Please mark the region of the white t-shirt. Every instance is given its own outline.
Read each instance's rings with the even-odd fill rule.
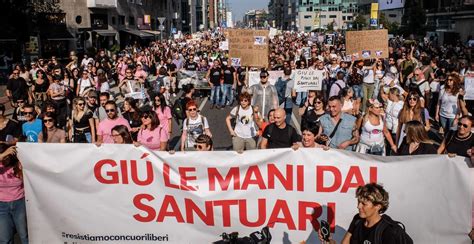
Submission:
[[[202,117],[199,113],[198,116],[194,119],[190,118],[186,118],[183,122],[183,131],[187,131],[186,144],[185,142],[186,148],[190,148],[195,146],[195,141],[199,135],[204,134],[204,130],[209,128],[209,125],[206,117]]]
[[[79,96],[82,96],[83,92],[88,88],[93,86],[92,85],[90,78],[86,79],[82,79],[82,78],[78,80],[79,88]]]
[[[401,100],[397,102],[393,102],[390,100],[388,100],[386,111],[386,125],[387,129],[392,131],[392,133],[396,133],[396,132],[398,128],[398,117],[401,110],[403,108],[404,102]]]
[[[447,118],[454,119],[458,111],[457,94],[454,95],[446,92],[443,85],[440,91],[440,95],[439,100],[440,108],[439,112],[441,117]]]
[[[246,109],[245,110],[239,105],[240,107],[238,113],[238,115],[236,115],[237,111],[237,106],[233,108],[230,112],[231,117],[236,117],[236,124],[234,130],[237,136],[241,138],[252,138],[256,136],[257,132],[253,118],[253,110],[250,106]]]
[[[374,84],[375,82],[374,78],[375,78],[373,69],[369,68],[364,68],[363,84],[364,83],[369,84]]]

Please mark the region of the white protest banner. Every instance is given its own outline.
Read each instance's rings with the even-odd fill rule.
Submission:
[[[250,71],[248,77],[248,83],[249,87],[256,84],[260,83],[260,71]],[[274,86],[279,77],[281,77],[285,74],[284,73],[283,71],[268,71],[269,75],[268,82]]]
[[[464,80],[465,93],[464,98],[466,100],[474,100],[474,76],[466,76]]]
[[[277,29],[275,28],[270,28],[269,33],[270,40],[271,39],[273,39],[277,34]]]
[[[299,69],[294,71],[294,76],[295,82],[294,89],[297,91],[322,90],[322,82],[324,78],[324,71],[317,70],[303,69]]]
[[[229,51],[229,44],[227,40],[225,41],[219,42],[219,49],[227,51],[228,49]]]
[[[209,243],[219,240],[222,233],[236,231],[242,236],[247,235],[268,225],[275,244],[287,239],[289,243],[318,243],[313,227],[319,228],[319,221],[326,220],[330,223],[336,240],[340,242],[357,210],[357,201],[354,196],[356,188],[369,182],[380,182],[390,194],[390,203],[387,214],[404,224],[416,244],[449,243],[470,244],[466,234],[471,230],[471,205],[472,193],[470,173],[474,170],[467,168],[464,158],[433,155],[412,157],[376,157],[339,150],[306,149],[252,150],[239,154],[232,151],[210,152],[191,152],[170,154],[166,152],[152,152],[141,146],[104,144],[100,147],[90,144],[46,144],[18,143],[18,153],[23,169],[30,243],[148,243],[159,240],[175,243]]]

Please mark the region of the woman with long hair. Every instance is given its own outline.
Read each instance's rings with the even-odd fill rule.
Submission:
[[[418,93],[410,91],[407,96],[404,104],[402,109],[399,114],[399,118],[397,132],[397,143],[400,147],[401,142],[402,142],[405,135],[404,131],[405,125],[408,122],[414,120],[421,122],[424,126],[426,131],[429,131],[430,128],[429,115],[427,110],[423,108],[423,101]]]
[[[142,122],[140,118],[140,114],[139,109],[137,105],[137,100],[134,99],[130,97],[128,97],[124,99],[122,117],[127,120],[131,128],[131,131],[132,139],[136,141],[137,139],[138,131],[139,131],[142,124]]]
[[[447,79],[445,85],[441,87],[439,94],[438,102],[436,107],[436,111],[435,120],[439,122],[446,133],[450,130],[459,112],[458,102],[458,98],[459,92],[461,88],[461,80],[457,74],[450,74]]]
[[[47,93],[49,86],[49,81],[46,74],[43,70],[39,69],[36,72],[37,79],[35,81],[32,87],[32,91],[35,102],[36,105],[41,106],[47,99]]]
[[[437,152],[432,142],[429,138],[424,125],[420,121],[414,120],[406,123],[405,132],[406,130],[406,143],[403,143],[399,149],[399,155],[411,155],[432,154],[436,154]]]
[[[355,110],[354,91],[352,87],[351,87],[345,87],[341,89],[341,100],[343,101],[343,105],[341,111],[355,116],[359,113],[358,112],[356,108]]]
[[[299,109],[299,113],[302,117],[301,118],[301,127],[306,128],[317,124],[317,122],[322,115],[325,114],[324,98],[323,94],[315,91],[310,90],[308,93],[308,96],[305,102],[301,104]]]
[[[43,123],[42,132],[39,133],[38,138],[38,142],[41,143],[66,143],[66,135],[65,131],[61,129],[56,127],[55,115],[53,113],[47,112],[43,115],[43,120],[42,118]]]
[[[77,143],[88,143],[95,142],[95,122],[93,117],[93,113],[89,110],[85,104],[85,99],[81,97],[76,97],[73,102],[73,109],[71,118],[69,122],[69,137],[70,141]]]
[[[141,118],[142,122],[142,126],[138,133],[137,140],[137,145],[143,145],[152,150],[156,150],[165,151],[167,148],[167,144],[168,142],[166,133],[160,125],[160,122],[157,115],[155,111],[149,110],[142,113]]]
[[[160,124],[164,131],[167,136],[167,140],[169,140],[171,136],[172,130],[172,118],[171,111],[170,107],[166,105],[166,99],[163,94],[158,93],[154,95],[152,99],[153,103],[153,108],[157,115],[160,122]]]
[[[133,140],[129,131],[127,127],[123,125],[116,125],[116,126],[112,128],[111,133],[112,139],[113,137],[114,144],[133,144]]]
[[[356,147],[356,151],[360,153],[376,155],[385,155],[385,138],[389,143],[391,149],[396,152],[397,151],[397,147],[393,140],[391,135],[386,126],[385,118],[383,116],[383,105],[377,100],[373,99],[369,99],[364,116],[359,119],[357,123],[361,131],[360,141]]]

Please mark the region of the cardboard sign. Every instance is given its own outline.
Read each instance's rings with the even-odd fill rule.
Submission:
[[[348,31],[346,34],[346,54],[354,56],[357,60],[358,58],[365,59],[388,58],[388,32],[385,28],[381,30],[376,30],[354,31]]]
[[[322,90],[322,81],[324,78],[324,71],[317,70],[301,69],[299,70],[295,70],[294,79],[295,77],[295,84],[294,89],[297,91]]]
[[[268,55],[269,57],[268,43],[269,37],[268,39],[269,31],[267,30],[248,30],[237,29],[233,30],[229,30],[228,34],[229,50],[229,56],[232,58],[240,58],[242,66],[261,67],[268,67]]]

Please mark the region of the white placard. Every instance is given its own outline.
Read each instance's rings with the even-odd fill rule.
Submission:
[[[324,78],[324,71],[316,70],[304,69],[301,69],[293,71],[294,75],[295,83],[294,89],[297,91],[322,90],[322,82]]]

